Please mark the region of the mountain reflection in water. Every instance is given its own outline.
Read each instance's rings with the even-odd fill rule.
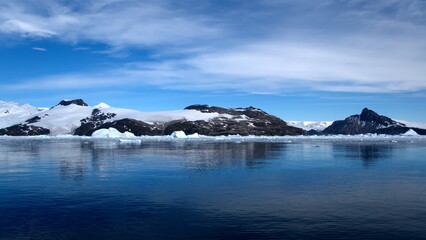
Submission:
[[[67,139],[24,139],[8,138],[0,142],[0,239],[206,239],[422,239],[426,234],[426,154],[426,140],[396,142],[385,141],[369,142],[354,142],[307,140],[291,141],[149,141],[121,143],[117,140]]]

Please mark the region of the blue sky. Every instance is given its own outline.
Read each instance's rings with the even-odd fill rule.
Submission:
[[[40,106],[52,106],[62,99],[82,98],[92,106],[102,101],[114,106],[148,111],[181,109],[190,104],[207,104],[228,107],[255,106],[287,120],[336,120],[360,112],[365,106],[396,119],[426,122],[426,0],[315,0],[183,0],[179,1],[165,0],[89,0],[85,1],[61,0],[7,0],[0,2],[0,99]]]

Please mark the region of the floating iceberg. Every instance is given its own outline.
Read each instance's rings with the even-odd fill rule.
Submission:
[[[408,131],[401,135],[404,136],[419,136],[419,134],[413,130],[411,129],[408,130]]]
[[[186,132],[180,131],[174,131],[170,136],[173,138],[185,138],[187,137],[185,133]]]
[[[188,138],[200,138],[200,135],[198,133],[194,133],[194,134],[187,135]]]
[[[118,129],[113,128],[110,128],[106,129],[100,129],[96,131],[92,134],[92,137],[97,138],[127,138],[134,137],[136,136],[132,133],[125,131],[127,132],[122,133],[117,130]]]
[[[174,131],[170,136],[170,137],[175,138],[200,138],[200,135],[197,133],[186,135],[184,131]]]

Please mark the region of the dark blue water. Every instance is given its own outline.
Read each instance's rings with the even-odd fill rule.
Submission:
[[[0,140],[0,239],[255,239],[424,239],[426,235],[426,140],[417,139],[394,142],[384,139],[375,141],[309,140],[297,140],[292,142],[266,141],[219,142],[178,140],[174,141],[147,141],[131,144],[122,144],[117,141],[49,139],[43,140],[5,138]]]

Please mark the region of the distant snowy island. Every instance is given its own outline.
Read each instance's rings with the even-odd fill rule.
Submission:
[[[269,114],[260,109],[252,107],[242,108],[225,108],[207,105],[191,105],[182,110],[155,112],[142,112],[129,109],[115,108],[103,103],[91,107],[81,99],[74,100],[63,100],[51,108],[38,108],[27,104],[21,105],[17,103],[0,101],[0,135],[15,136],[30,136],[47,135],[51,136],[66,135],[101,137],[114,136],[128,137],[137,136],[159,136],[170,135],[178,138],[184,136],[198,137],[199,135],[208,136],[293,136],[316,135],[348,135],[371,134],[406,135],[426,135],[426,124],[395,120],[388,117],[382,116],[371,110],[366,108],[362,110],[361,114],[350,116],[344,120],[315,122],[305,121],[285,121],[275,116]]]

